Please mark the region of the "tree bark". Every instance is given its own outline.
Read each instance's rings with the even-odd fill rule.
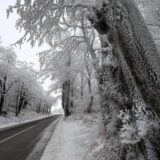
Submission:
[[[41,104],[40,102],[37,106],[36,111],[38,113],[40,113],[41,109]]]
[[[84,76],[82,70],[81,73],[81,100],[83,100],[83,95],[84,83]]]
[[[3,92],[0,99],[0,114],[1,114],[4,104],[4,102],[5,96]]]
[[[127,85],[131,91],[133,97],[133,89],[132,91],[134,84],[138,88],[146,103],[157,113],[158,117],[160,117],[160,59],[160,55],[158,52],[155,44],[148,29],[145,24],[144,21],[135,4],[132,0],[115,0],[113,1],[109,0],[109,4],[103,4],[103,8],[101,10],[95,11],[96,16],[97,15],[101,14],[101,17],[94,22],[93,22],[95,27],[100,34],[106,34],[115,51],[117,57],[123,69],[124,74],[126,75],[126,65],[128,68],[128,72],[131,72],[127,78],[129,82],[129,76],[131,76],[132,81]],[[125,61],[125,64],[122,63]]]
[[[0,114],[1,114],[4,104],[6,91],[6,84],[7,78],[5,75],[3,78],[2,86],[2,90],[0,100]]]
[[[70,80],[66,81],[65,81],[62,86],[62,105],[64,110],[65,116],[69,116],[71,114],[70,107]]]
[[[121,90],[117,90],[117,95],[116,97],[111,94],[104,94],[104,89],[106,92],[108,79],[113,77],[113,81],[115,84],[115,67],[111,68],[111,66],[109,67],[104,63],[101,68],[101,72],[99,81],[102,101],[102,108],[106,126],[108,122],[115,120],[111,118],[115,113],[117,117],[120,110],[128,110],[134,124],[135,119],[133,109],[137,108],[135,100],[139,99],[144,100],[144,104],[148,113],[154,117],[155,122],[159,124],[160,114],[160,55],[157,50],[156,46],[148,29],[145,24],[143,19],[136,6],[133,0],[108,0],[107,3],[103,3],[101,9],[97,9],[93,8],[94,16],[88,17],[91,22],[100,35],[106,36],[106,40],[108,40],[112,47],[113,56],[117,59],[119,67],[119,71],[118,75],[120,84],[119,89]],[[118,137],[121,126],[115,126],[115,132],[109,137],[115,137],[114,142],[115,146],[120,149],[118,149],[117,154],[119,158],[117,159],[126,160],[134,159],[139,160],[152,160],[154,156],[154,158],[159,160],[160,154],[160,129],[159,127],[148,130],[148,134],[140,141],[134,144],[128,145],[121,144]],[[108,46],[102,43],[105,41],[101,41],[103,50],[107,50]],[[105,60],[106,54],[101,55]],[[116,107],[112,108],[110,107],[111,105]],[[122,124],[117,121],[116,124]],[[150,153],[152,153],[152,159],[150,154]],[[110,158],[112,160],[115,158]]]
[[[92,94],[92,89],[91,82],[91,78],[90,75],[87,81],[88,81],[88,86],[90,99],[87,110],[88,113],[91,113],[92,111],[92,109],[94,97]]]
[[[18,91],[17,102],[16,107],[16,111],[15,115],[18,116],[19,115],[21,110],[23,107],[25,99],[24,97],[25,95],[24,88],[23,84],[20,89],[20,91]]]

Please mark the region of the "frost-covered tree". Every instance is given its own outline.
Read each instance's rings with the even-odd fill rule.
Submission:
[[[92,2],[90,5],[87,1],[73,2],[68,1],[64,2],[59,1],[55,2],[48,1],[47,3],[43,2],[39,3],[38,1],[34,1],[33,6],[36,6],[35,10],[38,14],[39,11],[44,13],[41,16],[37,15],[36,20],[38,22],[35,27],[34,24],[29,27],[29,26],[25,24],[31,24],[32,18],[28,19],[25,15],[32,13],[32,3],[30,2],[27,3],[22,1],[17,2],[15,8],[17,8],[22,9],[25,14],[21,14],[21,12],[19,12],[24,21],[25,18],[26,22],[20,20],[17,24],[18,28],[24,27],[27,31],[25,35],[17,43],[21,44],[25,39],[25,38],[30,37],[29,40],[33,46],[37,40],[40,44],[46,41],[52,48],[44,53],[49,57],[50,54],[63,54],[59,57],[63,57],[62,59],[70,59],[63,56],[64,52],[73,53],[76,51],[78,54],[83,47],[83,53],[89,52],[92,56],[95,69],[98,70],[97,57],[96,52],[98,44],[95,45],[97,35],[95,31],[91,26],[90,22],[86,19],[86,14],[88,11],[88,7],[90,8],[96,2]],[[69,88],[72,86],[71,81],[73,80],[67,80],[61,85],[64,91],[62,94],[67,103],[62,104],[70,104],[66,106],[71,106],[70,102],[69,97],[71,89]],[[47,76],[47,72],[51,72],[47,64],[45,65],[46,69],[45,68],[45,73]],[[64,79],[69,79],[69,74],[60,74],[66,78]],[[70,62],[65,64],[66,68],[70,68]],[[44,58],[43,54],[40,60],[43,66],[43,58]],[[8,10],[8,14],[14,8],[10,7]],[[61,5],[65,7],[60,10],[58,9]],[[21,8],[22,4],[24,7],[28,6],[26,11],[23,7]],[[84,6],[83,13],[81,10],[83,5]],[[50,11],[53,13],[52,15],[48,14]],[[41,29],[37,28],[38,24]],[[51,64],[54,62],[50,61],[49,63]],[[61,66],[60,65],[58,70],[60,70]],[[42,10],[37,9],[40,7]],[[32,28],[35,32],[32,32]],[[90,103],[92,105],[92,99]],[[27,16],[32,16],[31,14]],[[42,7],[45,6],[45,9]],[[45,14],[46,11],[47,17]],[[54,59],[56,59],[55,57],[54,55]],[[70,7],[73,6],[73,8]],[[90,98],[93,99],[93,97]],[[63,108],[69,108],[65,107]],[[90,91],[91,93],[91,88]]]
[[[7,94],[10,90],[14,83],[16,83],[16,78],[14,74],[16,69],[15,62],[16,64],[16,56],[14,52],[11,48],[8,48],[0,47],[0,115],[2,111],[5,103],[6,97],[7,99]]]
[[[22,109],[26,109],[27,105],[29,105],[31,106],[33,110],[39,110],[36,112],[40,112],[40,111],[44,113],[48,112],[52,104],[50,104],[52,101],[50,96],[45,93],[45,92],[40,85],[40,81],[39,83],[37,74],[31,66],[25,62],[19,62],[17,65],[17,77],[18,81],[15,85],[14,91],[16,94],[15,93],[16,98],[16,102],[15,106],[16,110],[16,116],[18,116],[18,115]]]
[[[78,49],[77,46],[76,42],[72,40],[71,40],[67,42],[61,43],[53,50],[43,51],[45,52],[40,53],[41,71],[41,75],[45,78],[49,76],[51,76],[52,82],[53,80],[53,85],[50,86],[51,91],[58,89],[62,89],[62,104],[66,112],[71,112],[71,110],[73,110],[74,99],[73,95],[75,95],[75,88],[79,88],[80,83],[75,86],[76,81],[80,78],[79,74],[81,73],[81,76],[83,73],[85,84],[87,80],[88,81],[87,83],[89,87],[89,90],[91,98],[90,107],[91,108],[93,100],[93,96],[91,96],[91,90],[92,92],[91,81],[91,76],[93,76],[92,65],[92,61],[90,57],[88,58],[84,58],[89,53],[85,53],[82,49],[82,45],[81,47],[80,45]],[[86,59],[86,63],[84,63],[84,59]],[[82,90],[83,86],[82,88],[81,86],[81,92]]]
[[[17,117],[20,113],[22,109],[26,109],[30,105],[32,110],[36,110],[38,104],[43,105],[41,108],[41,112],[45,113],[49,113],[54,99],[49,95],[45,93],[39,82],[37,74],[34,70],[31,65],[26,63],[27,62],[21,62],[16,60],[16,55],[12,48],[7,48],[0,46],[0,115],[1,115],[7,114],[7,111],[11,111],[16,113],[15,114]],[[45,95],[41,97],[40,95]]]

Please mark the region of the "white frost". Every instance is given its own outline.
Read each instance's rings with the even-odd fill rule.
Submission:
[[[67,119],[63,120],[60,121],[52,137],[41,158],[41,160],[84,160],[88,159],[88,155],[91,155],[92,150],[91,148],[93,144],[96,140],[100,129],[96,128],[99,127],[101,123],[99,120],[92,117],[86,114],[87,115],[75,115]]]

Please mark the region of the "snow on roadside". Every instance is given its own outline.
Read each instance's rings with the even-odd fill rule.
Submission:
[[[36,120],[43,118],[48,117],[48,115],[44,115],[36,113],[36,112],[24,110],[25,111],[22,111],[20,115],[17,117],[15,117],[15,113],[9,112],[8,112],[6,117],[0,116],[0,129],[11,126],[22,123],[31,121]]]
[[[69,160],[93,160],[92,154],[94,153],[91,152],[96,151],[96,149],[100,149],[102,144],[98,145],[97,140],[99,141],[99,137],[103,127],[102,126],[101,118],[100,114],[75,114],[77,115],[70,116],[70,117],[60,121],[55,130],[41,158],[41,160]]]

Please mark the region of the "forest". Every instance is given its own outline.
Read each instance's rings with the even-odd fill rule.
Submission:
[[[33,69],[32,64],[28,64],[27,62],[18,61],[16,55],[12,47],[9,48],[1,46],[0,47],[0,115],[5,116],[7,115],[7,112],[11,112],[16,114],[14,115],[18,117],[18,116],[21,112],[21,110],[26,110],[24,109],[30,108],[30,110],[40,113],[40,112],[45,114],[50,113],[52,104],[53,104],[54,100],[42,87],[39,80],[38,79],[39,76],[37,72]]]
[[[27,40],[31,46],[48,44],[50,49],[38,53],[41,67],[40,75],[43,79],[50,77],[52,81],[50,88],[50,92],[60,90],[61,92],[62,106],[66,117],[79,113],[95,114],[100,112],[102,116],[105,139],[105,144],[101,151],[95,154],[97,160],[156,160],[160,159],[160,0],[44,0],[17,0],[14,6],[9,6],[7,13],[8,17],[15,11],[19,17],[16,23],[16,28],[20,31],[24,32],[23,36],[14,44],[22,46]],[[0,101],[0,110],[1,114],[5,97],[7,102],[15,102],[15,112],[17,116],[21,108],[25,108],[26,104],[34,103],[34,109],[38,111],[42,109],[40,105],[44,96],[46,104],[42,108],[47,112],[50,107],[50,97],[43,93],[42,88],[37,84],[36,75],[30,66],[21,62],[16,62],[16,58],[10,54],[13,50],[1,47],[0,76],[1,77],[0,84],[1,88]],[[7,53],[8,57],[4,56],[3,52]],[[7,98],[17,99],[8,101]]]

